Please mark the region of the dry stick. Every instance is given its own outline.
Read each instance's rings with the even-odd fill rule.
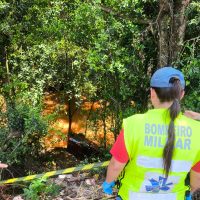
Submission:
[[[110,195],[107,197],[102,197],[94,200],[101,200],[99,199],[104,200],[111,199],[115,199],[117,197],[114,195]]]
[[[77,192],[77,195],[81,193],[82,192],[82,188],[83,182],[81,182]],[[79,196],[79,198],[80,198],[80,197]]]
[[[90,177],[75,177],[71,178],[68,180],[66,181],[70,182],[83,181],[89,178]]]
[[[67,199],[70,200],[74,200],[74,198],[72,198],[68,196],[67,195]]]

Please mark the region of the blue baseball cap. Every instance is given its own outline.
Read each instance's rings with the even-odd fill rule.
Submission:
[[[150,86],[152,87],[165,88],[172,87],[172,83],[170,83],[170,79],[172,78],[176,78],[180,80],[181,85],[184,90],[185,86],[185,83],[184,76],[182,72],[172,67],[164,67],[159,69],[153,74],[152,78],[151,76]]]

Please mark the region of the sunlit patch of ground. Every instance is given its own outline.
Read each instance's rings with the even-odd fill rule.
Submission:
[[[68,109],[68,105],[66,104],[60,103],[58,94],[47,94],[44,99],[45,107],[42,114],[46,115],[56,113],[59,107],[58,115],[54,121],[50,128],[49,135],[45,139],[45,144],[48,149],[59,147],[63,147],[66,148],[67,146],[66,140],[68,133],[69,121],[67,113]],[[97,110],[102,108],[101,101],[95,102],[90,102],[85,100],[82,104],[80,108],[75,110],[73,115],[72,120],[71,128],[73,133],[80,133],[84,134],[87,139],[98,145],[102,144],[104,139],[104,135],[103,124],[101,120],[96,121],[95,124],[91,119],[91,114],[97,112]],[[114,140],[113,134],[110,130],[111,119],[110,121],[109,117],[106,121],[106,131],[107,145],[113,144]]]
[[[68,113],[68,105],[60,100],[59,94],[51,93],[46,93],[44,99],[44,105],[43,114],[44,116],[51,115],[55,115],[50,126],[49,125],[49,130],[48,135],[43,139],[44,143],[47,150],[50,150],[58,147],[67,148],[67,141],[69,124]],[[92,119],[92,115],[98,115],[98,111],[102,109],[103,107],[101,100],[96,102],[90,102],[85,99],[79,109],[76,109],[73,115],[72,120],[71,129],[73,133],[80,133],[84,135],[89,140],[98,145],[103,144],[104,140],[104,134],[103,123],[101,120],[93,121]],[[113,144],[114,140],[113,134],[110,130],[111,123],[111,119],[108,117],[106,120],[106,135],[107,145]],[[0,94],[0,107],[2,112],[6,112],[6,106],[4,98]],[[0,121],[0,125],[6,124],[6,118],[4,118],[4,122],[1,118]]]

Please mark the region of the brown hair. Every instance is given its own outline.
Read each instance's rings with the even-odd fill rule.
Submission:
[[[179,100],[180,102],[181,95],[183,90],[181,86],[180,80],[176,78],[171,78],[170,80],[170,84],[171,82],[173,86],[168,88],[153,88],[155,91],[161,103],[165,102],[169,102],[171,101],[173,102],[171,106],[169,107],[169,111],[171,120],[169,124],[168,131],[168,136],[167,141],[163,150],[163,164],[165,176],[168,177],[169,172],[171,167],[173,154],[174,149],[175,137],[175,131],[174,122],[178,115],[179,115],[180,111],[181,110]]]
[[[200,198],[200,188],[196,190],[195,190],[192,195],[192,200],[199,200]]]

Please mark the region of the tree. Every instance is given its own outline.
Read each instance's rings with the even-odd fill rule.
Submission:
[[[156,19],[157,23],[158,31],[159,43],[159,51],[158,66],[165,66],[170,65],[175,62],[176,62],[178,58],[178,54],[179,54],[183,46],[185,34],[185,32],[187,20],[185,13],[188,6],[190,2],[190,0],[176,0],[172,1],[168,0],[160,0],[159,3],[159,12]]]
[[[71,125],[73,113],[81,104],[81,96],[84,96],[92,101],[101,100],[105,105],[99,118],[103,121],[105,134],[108,128],[106,121],[107,115],[113,115],[112,130],[116,138],[121,126],[121,119],[137,112],[144,112],[149,107],[148,100],[149,78],[155,69],[162,66],[174,64],[178,67],[190,72],[185,75],[189,78],[186,86],[192,90],[191,97],[198,97],[199,66],[199,2],[195,0],[191,2],[187,0],[176,0],[172,1],[166,0],[155,1],[155,0],[136,1],[126,0],[122,1],[110,0],[87,1],[73,0],[68,1],[62,0],[52,1],[44,0],[40,1],[36,0],[11,1],[7,0],[0,3],[0,52],[1,56],[0,85],[0,90],[10,107],[16,111],[17,104],[21,103],[36,107],[41,105],[44,92],[52,90],[62,93],[65,101],[71,106],[66,111]],[[193,106],[186,100],[186,105]],[[199,105],[195,100],[194,106]],[[71,126],[69,126],[69,132],[71,132]],[[191,85],[195,84],[195,88]]]

